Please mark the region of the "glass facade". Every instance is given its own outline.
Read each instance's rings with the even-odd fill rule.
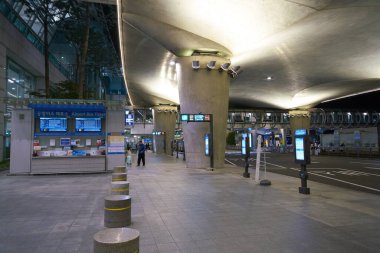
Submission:
[[[29,93],[34,90],[35,84],[35,77],[25,70],[9,59],[8,58],[7,65],[7,92],[6,96],[8,97],[19,98],[29,98]]]
[[[6,17],[25,37],[29,41],[43,54],[43,29],[41,21],[33,13],[29,14],[25,14],[25,6],[21,1],[17,0],[9,0],[5,1],[0,1],[0,13]],[[69,72],[59,61],[53,54],[49,54],[49,60],[61,73],[67,77],[70,76]],[[56,29],[54,25],[49,25],[49,41],[52,39]],[[35,1],[32,3],[36,4]]]

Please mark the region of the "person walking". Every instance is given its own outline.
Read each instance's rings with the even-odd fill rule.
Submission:
[[[144,167],[145,165],[145,145],[141,142],[143,141],[139,141],[138,148],[137,153],[138,151],[138,157],[137,166],[141,166],[140,165],[141,159]]]

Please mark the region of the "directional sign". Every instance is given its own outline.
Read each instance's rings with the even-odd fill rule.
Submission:
[[[211,120],[211,114],[181,114],[180,119],[185,122],[210,122]]]

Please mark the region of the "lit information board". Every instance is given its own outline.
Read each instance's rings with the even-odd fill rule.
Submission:
[[[299,138],[297,137],[295,138],[296,152],[296,160],[303,160],[301,161],[305,160],[305,153],[304,146],[304,142],[303,138]]]
[[[204,138],[205,144],[205,156],[210,156],[210,138],[209,134],[205,134]]]
[[[247,153],[246,138],[247,138],[245,134],[245,136],[243,135],[242,135],[241,150],[242,155],[246,155]]]
[[[133,127],[134,125],[134,116],[133,111],[127,111],[129,110],[125,111],[125,123],[126,127]]]
[[[40,118],[40,132],[63,132],[67,131],[67,118]]]
[[[181,114],[181,121],[190,122],[210,122],[211,120],[211,114]]]
[[[299,164],[310,164],[310,150],[309,137],[306,129],[298,129],[296,130],[295,131],[295,137],[294,135],[295,141],[295,162]]]
[[[101,118],[77,118],[75,119],[76,125],[76,131],[79,132],[97,132],[101,131]]]

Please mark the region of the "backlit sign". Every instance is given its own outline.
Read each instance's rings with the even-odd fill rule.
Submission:
[[[180,118],[182,122],[210,122],[211,120],[211,114],[181,114]]]

